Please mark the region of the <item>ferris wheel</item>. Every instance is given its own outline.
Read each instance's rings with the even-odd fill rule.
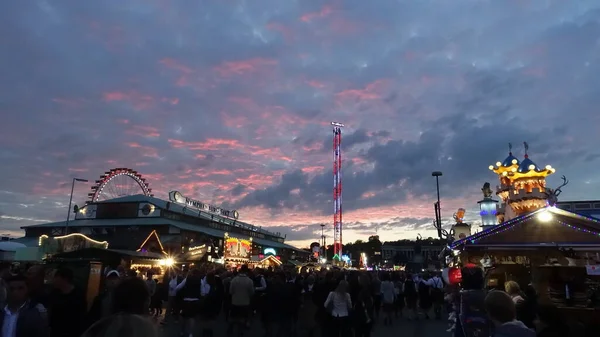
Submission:
[[[101,175],[99,180],[95,180],[95,185],[91,187],[92,192],[88,194],[91,202],[96,202],[127,196],[142,194],[148,196],[153,196],[152,191],[145,179],[136,171],[126,168],[116,168],[108,171]]]

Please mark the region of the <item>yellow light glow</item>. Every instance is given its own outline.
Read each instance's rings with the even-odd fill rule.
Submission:
[[[499,167],[502,165],[501,162],[496,162],[496,166]]]
[[[489,168],[490,170],[494,170],[494,166],[492,165],[490,165]]]
[[[533,165],[529,165],[528,169],[529,167],[529,170],[534,170],[536,168],[535,165],[531,164]]]
[[[548,170],[552,170],[552,169],[551,165],[546,165],[545,169],[546,168]]]
[[[512,162],[513,165],[515,165],[519,162],[518,161],[517,159],[513,159]]]
[[[175,260],[173,258],[169,257],[161,260],[160,260],[159,264],[163,266],[170,267],[171,267],[175,264]]]
[[[517,168],[513,167],[512,169],[511,167],[511,172],[515,173],[516,171],[517,173]]]
[[[547,222],[553,219],[552,213],[547,210],[544,210],[537,215],[538,220],[542,221],[543,222]]]

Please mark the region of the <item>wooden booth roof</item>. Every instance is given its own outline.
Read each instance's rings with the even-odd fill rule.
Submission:
[[[454,242],[450,247],[454,249],[472,247],[562,247],[596,247],[600,249],[600,220],[584,216],[553,207],[547,207],[510,220],[486,230]]]

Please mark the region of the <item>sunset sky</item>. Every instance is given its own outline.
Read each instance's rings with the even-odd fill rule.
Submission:
[[[132,167],[146,177],[156,197],[167,199],[169,190],[179,190],[188,197],[239,210],[241,220],[288,234],[288,241],[299,245],[319,239],[321,223],[326,223],[330,242],[332,234],[332,121],[343,122],[343,165],[344,241],[355,241],[377,233],[385,240],[433,236],[434,170],[441,170],[442,213],[447,223],[458,207],[468,208],[467,221],[477,222],[477,206],[483,182],[498,183],[488,166],[506,158],[510,141],[517,157],[523,158],[523,141],[530,143],[530,158],[541,166],[552,165],[558,172],[548,180],[551,187],[559,184],[563,173],[570,181],[560,200],[599,199],[600,132],[600,2],[596,0],[373,0],[288,0],[214,0],[1,1],[0,6],[0,174],[0,233],[21,236],[20,226],[66,219],[72,177],[94,180],[113,167]],[[75,188],[74,203],[83,205],[91,186],[80,182]]]

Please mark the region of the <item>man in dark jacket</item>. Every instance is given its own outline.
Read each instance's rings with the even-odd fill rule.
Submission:
[[[35,302],[30,299],[27,283],[27,279],[21,275],[16,275],[6,279],[7,287],[7,304],[0,312],[0,317],[1,337],[49,337],[49,332],[46,310],[44,306]]]
[[[53,285],[55,289],[50,299],[49,314],[49,322],[51,329],[51,337],[79,337],[85,329],[85,323],[87,307],[85,295],[81,289],[77,288],[74,284],[74,275],[71,269],[61,267],[56,270],[53,279]]]

